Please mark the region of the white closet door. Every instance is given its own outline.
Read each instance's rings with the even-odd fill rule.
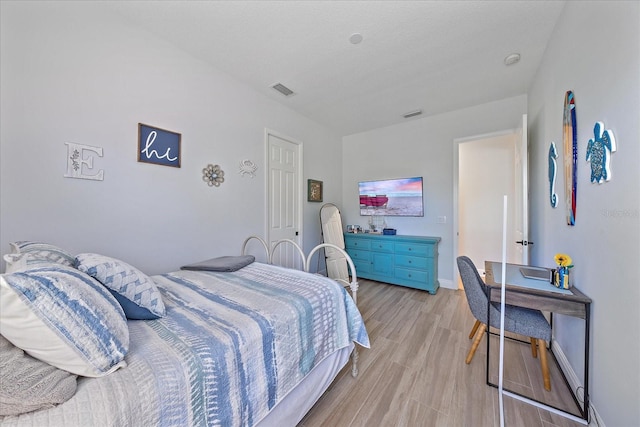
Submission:
[[[301,241],[300,225],[301,199],[300,190],[301,186],[300,181],[300,144],[268,132],[267,137],[268,169],[268,241],[270,250],[278,240],[289,239],[300,245]],[[291,268],[301,269],[302,263],[299,254],[291,244],[280,244],[273,255],[273,263],[279,265]]]

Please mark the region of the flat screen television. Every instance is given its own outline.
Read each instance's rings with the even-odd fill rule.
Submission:
[[[393,179],[370,181],[363,181],[358,183],[360,203],[360,215],[367,216],[372,215],[395,216],[409,216],[420,217],[424,216],[423,185],[423,181],[422,177],[414,177],[410,178]]]

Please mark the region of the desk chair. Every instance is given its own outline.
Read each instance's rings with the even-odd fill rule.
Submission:
[[[499,329],[500,325],[500,303],[494,303],[489,306],[486,286],[473,263],[467,256],[459,256],[457,260],[458,267],[469,307],[476,320],[468,339],[475,338],[465,361],[468,365],[471,362],[479,344],[487,329],[486,323],[489,318],[490,326]],[[531,348],[533,357],[537,357],[536,342],[540,352],[540,358],[544,387],[547,391],[551,391],[551,385],[548,366],[546,342],[551,339],[551,327],[549,323],[540,311],[516,306],[506,305],[505,310],[504,330],[510,332],[530,337]],[[490,310],[489,316],[487,312],[488,306]]]

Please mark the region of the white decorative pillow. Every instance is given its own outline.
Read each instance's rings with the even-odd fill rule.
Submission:
[[[42,242],[26,241],[18,241],[10,243],[13,254],[31,254],[33,257],[47,260],[51,262],[72,266],[74,262],[74,257],[66,251],[54,245]]]
[[[77,268],[98,280],[111,292],[121,305],[128,319],[140,319],[144,320],[155,319],[165,316],[165,308],[161,295],[152,279],[136,268],[120,260],[93,253],[82,253],[77,256],[75,264]]]
[[[89,276],[73,268],[62,265],[52,265],[0,276],[0,333],[15,345],[33,357],[59,368],[81,376],[100,377],[126,365],[124,358],[129,346],[129,332],[125,316],[118,302],[101,284]]]
[[[6,263],[6,273],[13,273],[32,269],[37,267],[44,266],[60,265],[61,264],[48,258],[44,258],[32,253],[10,253],[12,254],[7,254],[3,257]]]

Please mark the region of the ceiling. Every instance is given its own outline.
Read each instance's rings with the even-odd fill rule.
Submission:
[[[324,1],[106,1],[107,6],[137,26],[147,30],[278,102],[331,129],[342,136],[403,122],[405,113],[422,109],[423,117],[519,95],[526,92],[537,69],[548,41],[564,5],[564,1]],[[279,82],[296,94],[287,98],[270,87]],[[521,55],[521,62],[505,67],[504,58],[515,51]],[[364,40],[358,44],[351,44],[350,36],[359,32]]]

